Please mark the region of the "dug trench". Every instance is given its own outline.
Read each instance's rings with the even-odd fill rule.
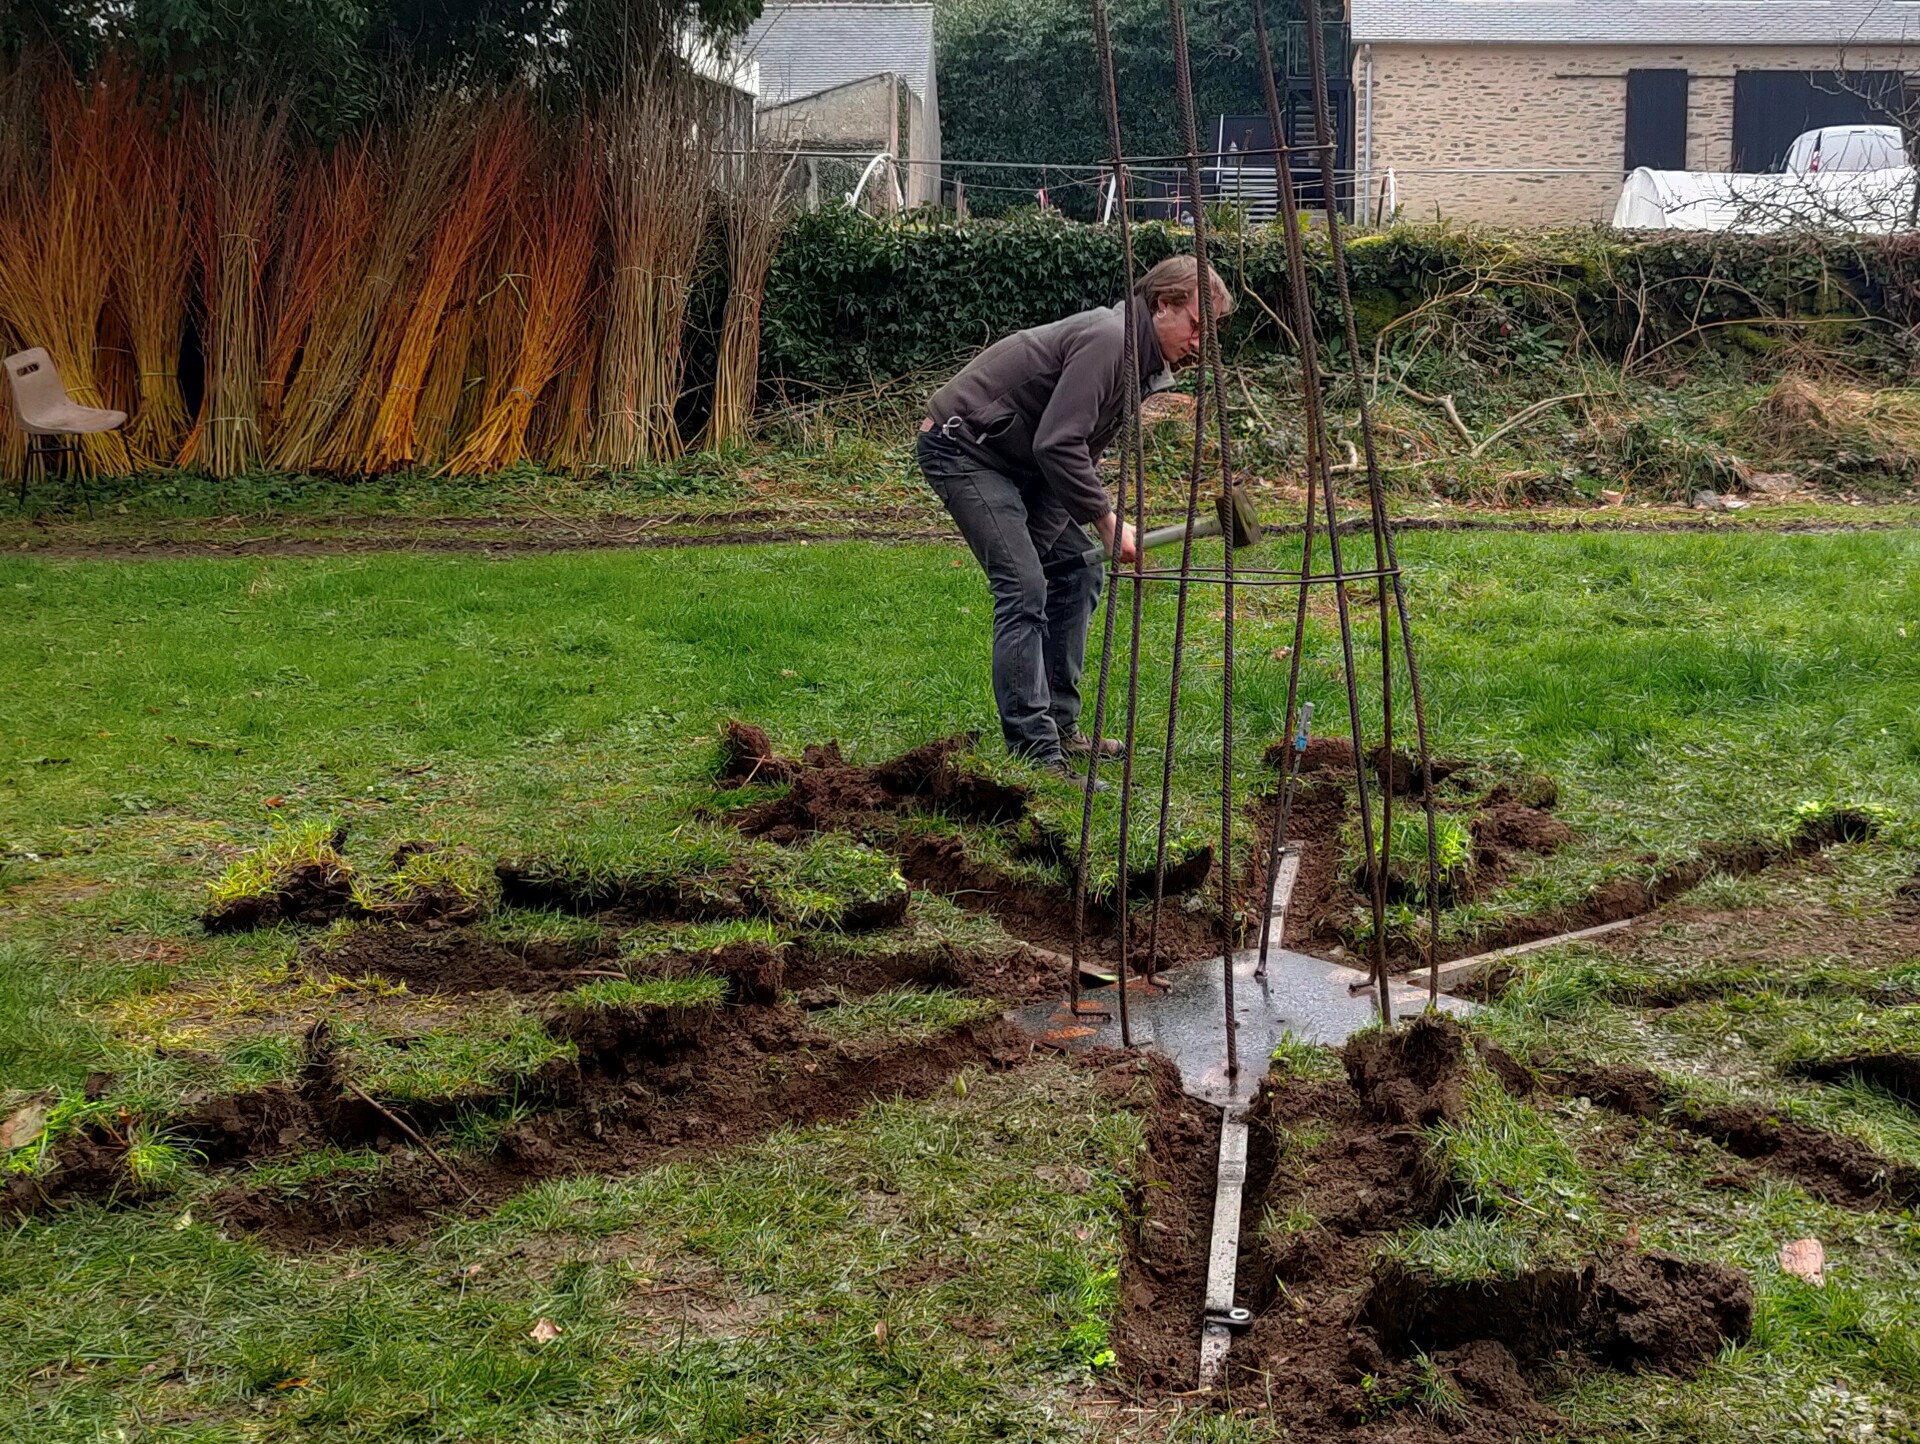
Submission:
[[[1251,1116],[1249,1170],[1242,1223],[1239,1301],[1255,1310],[1254,1323],[1231,1346],[1226,1384],[1235,1402],[1257,1401],[1278,1433],[1301,1438],[1349,1437],[1383,1441],[1505,1441],[1565,1424],[1533,1391],[1539,1374],[1607,1368],[1691,1372],[1750,1329],[1753,1295],[1745,1276],[1723,1266],[1625,1246],[1506,1278],[1450,1284],[1388,1261],[1381,1247],[1400,1228],[1438,1222],[1467,1203],[1433,1154],[1425,1126],[1460,1116],[1471,1054],[1512,1088],[1526,1088],[1527,1071],[1446,1018],[1425,1017],[1392,1034],[1362,1034],[1345,1046],[1342,1079],[1300,1077],[1277,1068],[1263,1083]],[[1149,1205],[1121,1281],[1121,1317],[1114,1334],[1124,1370],[1150,1388],[1191,1388],[1213,1180],[1203,1136],[1218,1115],[1191,1118],[1169,1102],[1150,1134]],[[1442,1418],[1421,1408],[1423,1368],[1443,1375],[1452,1400]]]
[[[1920,1170],[1884,1157],[1861,1141],[1791,1119],[1779,1111],[1754,1104],[1701,1105],[1646,1068],[1631,1064],[1601,1064],[1557,1054],[1538,1054],[1530,1061],[1539,1084],[1562,1097],[1582,1097],[1620,1116],[1631,1129],[1660,1122],[1720,1148],[1739,1162],[1717,1177],[1730,1188],[1747,1185],[1755,1168],[1793,1180],[1815,1196],[1847,1208],[1910,1208],[1920,1204]]]
[[[1334,960],[1366,955],[1370,916],[1370,874],[1364,864],[1355,865],[1358,811],[1354,753],[1348,741],[1324,736],[1312,739],[1301,760],[1285,839],[1301,856],[1287,914],[1284,946]],[[1834,843],[1863,841],[1877,832],[1877,820],[1865,812],[1843,808],[1800,823],[1783,837],[1751,836],[1704,842],[1690,856],[1666,863],[1650,855],[1635,859],[1635,874],[1611,878],[1573,906],[1511,918],[1463,938],[1443,938],[1436,959],[1443,962],[1653,913],[1715,874],[1744,877],[1815,855]],[[1556,815],[1560,790],[1552,777],[1509,775],[1466,759],[1432,758],[1429,766],[1439,827],[1459,840],[1458,865],[1441,870],[1438,898],[1443,909],[1487,900],[1522,871],[1576,841],[1576,831]],[[1425,800],[1419,768],[1411,757],[1377,748],[1365,758],[1373,805],[1388,790],[1400,815],[1421,816]],[[1389,904],[1407,904],[1424,916],[1427,863],[1424,826],[1415,827],[1421,842],[1415,855],[1390,858],[1385,891]],[[1278,822],[1280,786],[1254,807],[1260,865],[1247,894],[1257,898],[1265,889],[1265,863]],[[1424,964],[1424,949],[1414,939],[1389,929],[1388,968],[1403,973]],[[1283,777],[1290,752],[1277,743],[1266,752],[1267,765]]]
[[[578,1058],[555,1059],[507,1091],[429,1100],[378,1098],[352,1084],[347,1055],[324,1020],[308,1030],[298,1082],[188,1101],[156,1127],[159,1135],[197,1158],[216,1178],[208,1209],[228,1226],[291,1248],[400,1241],[420,1234],[448,1215],[481,1212],[544,1178],[588,1173],[624,1175],[666,1159],[731,1147],[785,1126],[845,1118],[880,1098],[927,1096],[967,1068],[1004,1069],[1024,1065],[1033,1051],[1025,1034],[1005,1021],[966,1022],[922,1037],[835,1035],[818,1029],[814,1016],[791,1002],[753,1001],[769,981],[762,972],[729,989],[735,999],[691,1006],[555,1007],[545,1016],[548,1030],[575,1045]],[[137,1204],[143,1194],[127,1170],[128,1129],[122,1124],[97,1123],[59,1141],[49,1171],[10,1179],[0,1195],[0,1216],[17,1216],[85,1198]],[[287,1186],[253,1182],[250,1165],[330,1147],[379,1154],[378,1166]],[[494,1118],[497,1134],[490,1150],[449,1155],[444,1130],[460,1115]]]
[[[762,729],[736,721],[728,723],[723,738],[722,787],[775,784],[781,795],[728,811],[727,818],[746,835],[788,845],[825,831],[846,834],[892,855],[910,884],[945,895],[963,908],[992,916],[1006,932],[1055,962],[1075,947],[1076,922],[1068,842],[1042,828],[1030,811],[1028,789],[971,772],[961,759],[976,739],[962,734],[923,745],[872,767],[849,763],[835,742],[806,747],[798,760],[780,756]],[[1175,964],[1218,955],[1221,945],[1218,911],[1196,896],[1214,872],[1212,849],[1203,847],[1170,862],[1159,882],[1163,899],[1157,938],[1160,963]],[[1059,874],[1059,882],[1033,881],[973,856],[960,833],[913,827],[910,820],[936,815],[956,824],[999,831],[1009,853]],[[1115,961],[1119,950],[1118,919],[1112,898],[1095,891],[1087,897],[1080,928],[1081,956]],[[1143,970],[1151,941],[1145,927],[1132,926],[1128,936],[1128,962]],[[1128,878],[1127,897],[1137,900],[1154,894],[1154,871],[1137,868]],[[1241,891],[1250,896],[1256,880],[1249,868]],[[1057,975],[1048,981],[1054,991],[1064,982]]]

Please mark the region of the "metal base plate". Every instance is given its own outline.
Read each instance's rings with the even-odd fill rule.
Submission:
[[[1236,954],[1233,965],[1239,1069],[1229,1075],[1225,1057],[1223,969],[1218,959],[1187,964],[1161,975],[1168,988],[1151,988],[1138,976],[1127,981],[1132,1045],[1157,1049],[1177,1064],[1187,1093],[1221,1107],[1239,1110],[1251,1102],[1273,1051],[1284,1036],[1335,1046],[1379,1019],[1374,996],[1365,973],[1299,953],[1273,949],[1265,979],[1256,978],[1257,949]],[[1085,1007],[1106,1011],[1111,1017],[1075,1016],[1064,1001],[1020,1009],[1011,1016],[1031,1033],[1070,1047],[1121,1047],[1118,987],[1108,986],[1083,993]],[[1395,980],[1389,993],[1395,1018],[1410,1016],[1428,1007],[1423,975],[1417,980]],[[1442,1011],[1464,1016],[1476,1010],[1472,1003],[1442,994],[1437,1003]]]

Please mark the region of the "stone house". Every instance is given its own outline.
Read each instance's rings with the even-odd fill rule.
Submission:
[[[1406,217],[1547,226],[1609,218],[1627,173],[1637,167],[1700,171],[1777,171],[1795,135],[1821,125],[1894,122],[1908,110],[1905,70],[1920,71],[1920,5],[1904,0],[1350,0],[1356,188],[1376,215],[1389,191]]]
[[[759,83],[757,131],[762,139],[799,152],[796,180],[811,204],[831,203],[855,187],[876,155],[886,154],[898,164],[877,169],[863,195],[863,204],[918,206],[939,199],[941,144],[935,69],[934,14],[932,4],[850,3],[835,0],[772,0],[739,43],[741,57],[757,64]]]

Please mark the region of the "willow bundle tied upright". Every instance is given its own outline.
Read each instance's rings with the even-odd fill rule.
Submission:
[[[725,170],[727,178],[721,198],[727,254],[728,286],[706,443],[714,449],[745,438],[752,419],[757,392],[760,349],[760,319],[767,277],[791,210],[793,156],[752,145]]]
[[[7,309],[9,268],[19,262],[24,245],[23,233],[40,181],[44,137],[38,110],[38,80],[24,66],[0,67],[0,354],[10,354],[26,344],[22,330]],[[26,433],[13,422],[9,389],[0,386],[0,476],[19,478],[25,466]]]
[[[713,166],[708,137],[715,133],[706,88],[675,66],[658,66],[631,81],[606,110],[609,215],[613,266],[604,307],[595,460],[617,467],[670,458],[682,449],[675,414],[682,377],[682,335],[689,294],[705,228]]]
[[[231,477],[257,467],[264,459],[261,421],[266,338],[262,309],[263,260],[272,242],[283,189],[286,113],[257,101],[243,101],[214,108],[199,129],[205,158],[198,240],[206,295],[201,345],[205,356],[205,384],[200,416],[182,459],[218,477]]]
[[[440,215],[448,190],[466,159],[457,103],[440,99],[415,116],[398,139],[382,135],[376,160],[380,183],[367,193],[374,212],[367,242],[340,271],[339,282],[316,310],[299,365],[288,388],[270,455],[275,467],[297,471],[323,464],[356,471],[364,456],[364,434],[356,405],[370,394],[375,409],[379,399],[371,376],[381,372],[381,325],[406,293],[412,261]]]
[[[0,241],[0,312],[19,344],[47,349],[73,401],[85,406],[104,406],[107,400],[99,384],[97,347],[101,322],[114,279],[114,251],[108,226],[114,203],[107,159],[106,111],[63,65],[48,68],[39,96],[46,141],[44,164],[33,165],[26,185],[12,185],[9,231]],[[79,436],[78,464],[84,475],[125,474],[130,468],[126,442],[118,431]]]
[[[600,168],[593,129],[584,126],[572,150],[571,173],[556,197],[547,185],[524,187],[520,199],[528,245],[527,304],[508,385],[445,468],[446,472],[476,474],[497,470],[526,459],[528,430],[535,406],[570,356],[576,356],[585,344],[586,310],[601,227]],[[566,153],[555,146],[556,157]]]
[[[142,468],[171,465],[179,454],[190,423],[178,376],[190,247],[187,148],[181,128],[171,124],[166,96],[141,96],[136,78],[116,69],[104,81],[115,101],[115,130],[123,138],[115,184],[122,199],[117,230],[119,279],[117,293],[135,368],[136,393],[126,437],[132,462]]]
[[[421,453],[416,428],[421,398],[448,307],[502,217],[508,197],[517,189],[526,161],[529,140],[524,102],[516,95],[481,113],[463,187],[441,219],[418,294],[414,299],[375,420],[365,457],[366,470],[374,473],[413,463]]]
[[[378,170],[367,137],[342,139],[329,153],[309,152],[294,184],[287,215],[286,243],[277,249],[270,272],[268,296],[268,338],[263,393],[269,443],[274,441],[291,379],[322,306],[340,290],[349,265],[364,248],[377,218]]]

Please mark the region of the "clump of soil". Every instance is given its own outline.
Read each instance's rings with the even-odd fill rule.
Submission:
[[[1687,1373],[1713,1360],[1726,1340],[1744,1341],[1751,1333],[1754,1298],[1751,1282],[1741,1273],[1717,1262],[1687,1260],[1659,1250],[1623,1253],[1601,1265],[1593,1282],[1582,1329],[1584,1347],[1599,1360],[1618,1368]]]
[[[1792,1177],[1817,1196],[1849,1206],[1909,1206],[1920,1201],[1920,1170],[1888,1160],[1860,1141],[1779,1117],[1767,1109],[1752,1105],[1728,1105],[1695,1112],[1683,1111],[1674,1120],[1682,1127],[1711,1139],[1735,1155]]]
[[[718,1006],[683,1007],[633,1006],[592,1007],[576,1005],[565,1007],[548,1019],[548,1031],[577,1045],[581,1070],[589,1070],[613,1079],[643,1074],[682,1057],[690,1050],[704,1044],[720,1020]]]
[[[1465,1030],[1452,1018],[1432,1013],[1420,1015],[1404,1028],[1363,1033],[1349,1040],[1343,1052],[1350,1088],[1377,1121],[1396,1125],[1429,1126],[1442,1120],[1458,1120],[1463,1114],[1468,1051]]]
[[[1471,825],[1475,841],[1483,856],[1483,865],[1498,865],[1504,852],[1518,851],[1548,856],[1574,839],[1572,828],[1543,809],[1515,799],[1505,784],[1498,784],[1484,799]]]
[[[1468,1281],[1442,1281],[1393,1261],[1379,1268],[1358,1317],[1391,1356],[1404,1357],[1416,1350],[1429,1353],[1486,1339],[1497,1341],[1523,1362],[1541,1363],[1569,1345],[1588,1305],[1593,1283],[1592,1268],[1546,1266],[1526,1271],[1513,1278],[1490,1277]]]
[[[336,975],[347,977],[376,976],[403,983],[416,993],[461,995],[498,990],[529,994],[563,991],[612,971],[612,942],[604,940],[590,945],[549,941],[504,942],[472,931],[426,932],[399,926],[367,926],[353,929],[325,952],[313,954],[313,961]]]
[[[893,839],[892,849],[903,874],[914,885],[948,895],[963,908],[992,915],[1009,935],[1052,953],[1071,953],[1074,935],[1074,906],[1071,891],[1063,886],[1048,886],[1008,875],[999,868],[970,858],[962,840],[953,834],[907,833]],[[1190,910],[1175,891],[1183,881],[1203,881],[1169,871],[1160,918],[1157,955],[1161,966],[1218,955],[1221,946],[1217,914],[1212,909]],[[1118,951],[1117,915],[1106,899],[1088,896],[1083,938],[1083,957],[1113,958]],[[1137,906],[1152,893],[1150,878],[1143,886],[1129,885],[1130,913],[1127,953],[1130,968],[1144,970],[1152,942],[1146,910]]]
[[[1646,1069],[1626,1064],[1596,1064],[1581,1060],[1556,1061],[1544,1067],[1542,1076],[1555,1093],[1572,1098],[1584,1097],[1597,1105],[1632,1118],[1650,1120],[1659,1118],[1666,1100],[1666,1086],[1657,1075]]]
[[[863,832],[874,816],[933,810],[958,820],[992,825],[1015,821],[1025,814],[1028,796],[1024,788],[995,780],[960,766],[956,756],[974,744],[974,736],[961,734],[922,745],[874,767],[857,766],[846,761],[836,741],[807,747],[798,763],[773,755],[761,730],[732,722],[727,733],[728,760],[722,776],[731,781],[774,777],[791,782],[786,795],[732,813],[733,822],[746,834],[786,844],[819,831]]]
[[[1351,746],[1336,738],[1310,740],[1288,821],[1288,844],[1299,849],[1301,862],[1289,905],[1284,944],[1318,956],[1356,947],[1355,929],[1368,911],[1368,867],[1346,868],[1346,834],[1355,811]],[[1550,779],[1532,779],[1524,783],[1496,783],[1477,799],[1438,799],[1438,809],[1466,821],[1475,839],[1473,866],[1449,872],[1439,880],[1443,905],[1467,902],[1491,892],[1534,857],[1550,854],[1571,840],[1572,830],[1546,810],[1557,798]],[[1412,857],[1394,857],[1387,886],[1389,902],[1411,902],[1425,879],[1426,861],[1423,847]],[[1376,748],[1369,764],[1378,776],[1395,781],[1395,791],[1412,799],[1418,792],[1411,760],[1400,753],[1392,760]],[[1468,780],[1468,764],[1457,759],[1433,759],[1435,783]],[[1261,858],[1265,857],[1277,819],[1279,788],[1259,821]],[[1390,961],[1404,968],[1420,961],[1398,937],[1390,945]],[[1268,763],[1285,768],[1290,752],[1280,744],[1269,750]],[[1560,930],[1555,919],[1537,936]]]
[[[674,919],[691,921],[744,916],[746,908],[735,887],[706,885],[684,888],[672,880],[653,877],[642,878],[578,870],[543,856],[502,858],[494,867],[504,905],[591,915],[617,910],[636,919]]]
[[[209,932],[235,932],[273,926],[284,921],[323,926],[343,917],[358,916],[362,911],[354,895],[352,870],[339,860],[330,858],[295,862],[277,871],[270,890],[234,898],[208,909],[200,919]]]
[[[738,783],[779,783],[791,781],[794,771],[793,764],[775,755],[770,738],[763,728],[730,719],[723,728],[720,775],[723,779]]]
[[[347,839],[344,827],[336,831],[329,845],[311,856],[275,865],[267,888],[225,900],[203,913],[201,921],[210,933],[245,931],[287,922],[323,927],[341,919],[375,918],[432,929],[477,921],[487,910],[487,899],[443,878],[422,884],[399,876],[412,858],[441,851],[439,843],[404,842],[391,854],[391,875],[371,888],[356,886],[356,870],[337,853]]]
[[[1610,1366],[1686,1371],[1751,1328],[1752,1290],[1737,1271],[1653,1253],[1570,1261],[1511,1277],[1449,1282],[1377,1256],[1385,1237],[1405,1227],[1438,1223],[1458,1205],[1457,1190],[1433,1156],[1425,1127],[1461,1115],[1463,1086],[1478,1056],[1517,1095],[1533,1091],[1534,1074],[1446,1017],[1427,1015],[1395,1030],[1358,1035],[1343,1050],[1344,1080],[1270,1074],[1252,1110],[1247,1194],[1243,1212],[1239,1302],[1256,1310],[1255,1323],[1234,1345],[1227,1367],[1272,1406],[1272,1424],[1297,1438],[1362,1437],[1395,1441],[1504,1440],[1565,1425],[1535,1398],[1526,1370],[1572,1355]],[[1458,1389],[1464,1405],[1440,1419],[1421,1411],[1413,1350],[1421,1350]],[[1267,1377],[1287,1379],[1285,1391],[1258,1388]]]

